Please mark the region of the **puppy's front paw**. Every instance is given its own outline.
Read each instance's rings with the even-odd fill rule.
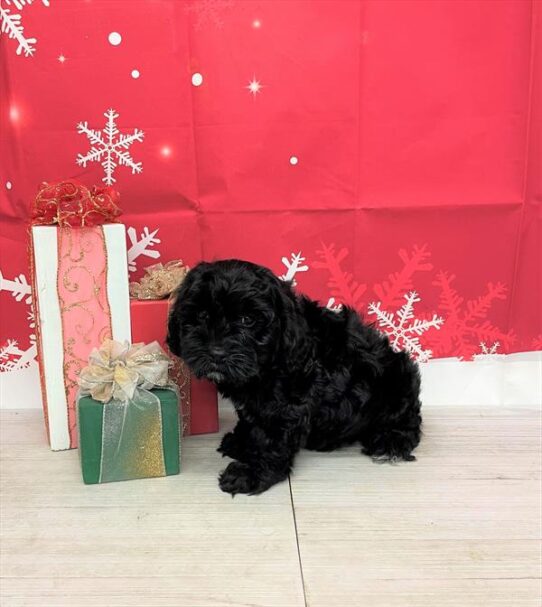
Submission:
[[[219,486],[221,490],[234,496],[239,493],[247,494],[251,494],[256,492],[259,486],[259,482],[257,477],[252,470],[249,465],[238,461],[234,461],[228,465],[226,469],[219,475]]]
[[[239,441],[236,437],[233,432],[227,432],[223,437],[219,447],[218,447],[217,451],[223,455],[229,457],[233,459],[242,460],[242,447]]]

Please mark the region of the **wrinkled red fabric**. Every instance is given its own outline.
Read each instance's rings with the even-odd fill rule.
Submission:
[[[132,280],[137,279],[148,265],[180,258],[191,267],[199,260],[238,257],[269,266],[278,275],[295,278],[297,289],[331,306],[351,304],[401,345],[411,336],[430,357],[471,357],[487,350],[504,353],[542,349],[541,244],[542,206],[542,4],[538,1],[430,1],[244,0],[132,2],[121,0],[72,0],[68,2],[34,2],[20,11],[25,35],[36,39],[33,56],[17,55],[18,41],[0,35],[0,232],[2,288],[0,292],[1,346],[9,339],[18,342],[5,356],[31,348],[27,298],[26,229],[29,205],[40,182],[76,178],[86,185],[107,184],[121,192]],[[110,163],[103,149],[116,151]]]

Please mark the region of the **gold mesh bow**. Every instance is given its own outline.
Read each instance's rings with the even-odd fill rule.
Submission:
[[[189,270],[188,266],[184,266],[182,260],[175,260],[168,262],[164,265],[160,263],[149,266],[145,270],[145,274],[139,282],[132,282],[129,287],[130,291],[130,297],[138,299],[162,299],[168,296],[181,284]]]
[[[172,363],[161,347],[156,341],[146,345],[142,343],[136,344],[120,343],[109,339],[104,341],[101,347],[92,351],[89,360],[89,365],[82,369],[79,378],[79,383],[82,395],[89,395],[95,400],[106,403],[113,399],[123,402],[127,402],[134,398],[136,389],[150,390],[157,387],[170,387],[168,371]]]

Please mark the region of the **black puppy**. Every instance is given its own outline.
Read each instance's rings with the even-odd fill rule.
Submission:
[[[231,399],[240,418],[235,429],[223,437],[219,451],[235,460],[221,473],[219,486],[225,492],[256,494],[287,478],[299,448],[327,451],[359,440],[363,447],[363,452],[376,458],[413,460],[412,451],[419,443],[421,431],[419,370],[407,353],[392,351],[387,337],[362,322],[356,311],[346,307],[334,312],[292,291],[290,284],[281,281],[268,269],[239,259],[199,264],[190,271],[178,291],[169,317],[168,344],[173,353],[183,358],[196,376],[212,380],[223,395]]]

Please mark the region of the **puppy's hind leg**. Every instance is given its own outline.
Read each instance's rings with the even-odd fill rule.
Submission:
[[[384,374],[381,391],[376,398],[370,405],[371,414],[366,425],[361,431],[360,440],[363,446],[363,452],[377,460],[399,460],[412,461],[416,459],[411,453],[420,442],[422,419],[420,413],[421,404],[419,400],[420,382],[420,376],[417,366],[406,352],[393,353]]]
[[[362,452],[377,461],[395,461],[399,460],[410,461],[415,461],[415,457],[412,452],[420,442],[421,434],[421,417],[419,413],[411,412],[391,425],[371,425],[364,429],[360,438],[363,448]]]

